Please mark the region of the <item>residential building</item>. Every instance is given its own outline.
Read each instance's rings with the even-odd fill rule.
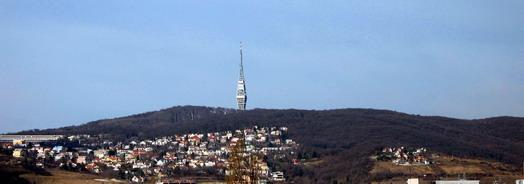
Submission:
[[[407,184],[419,184],[419,179],[417,178],[411,178],[407,180]]]
[[[434,182],[436,183],[434,184],[478,184],[480,183],[479,180],[439,180]]]

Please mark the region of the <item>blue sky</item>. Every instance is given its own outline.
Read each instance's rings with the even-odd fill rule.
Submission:
[[[524,116],[524,1],[463,1],[459,0],[411,1],[225,1],[95,1],[1,0],[0,6],[0,133],[36,128],[47,128],[78,124],[98,119],[115,117],[186,104],[229,107],[235,108],[235,89],[238,76],[239,42],[244,41],[245,68],[249,100],[247,108],[293,108],[306,109],[369,108],[388,109],[414,114],[447,116],[470,119],[504,115]]]

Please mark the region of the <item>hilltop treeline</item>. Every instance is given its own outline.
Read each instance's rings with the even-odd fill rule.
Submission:
[[[373,152],[382,147],[389,146],[407,146],[426,147],[434,151],[462,157],[473,157],[500,161],[517,166],[521,164],[524,158],[524,118],[502,117],[478,120],[464,120],[442,117],[434,117],[411,115],[392,111],[367,109],[344,109],[319,111],[311,110],[284,110],[258,109],[246,111],[238,111],[230,109],[189,106],[180,106],[172,108],[125,117],[91,122],[82,125],[53,129],[19,132],[24,134],[108,134],[118,139],[124,139],[134,137],[154,137],[192,132],[208,132],[239,129],[256,125],[263,126],[289,126],[289,137],[303,145],[304,149],[311,153],[318,153],[323,161],[313,168],[301,167],[290,171],[295,181],[303,183],[370,183],[368,173],[373,165],[369,157]]]

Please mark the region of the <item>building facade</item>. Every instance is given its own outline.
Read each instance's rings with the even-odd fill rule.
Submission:
[[[57,140],[63,137],[62,135],[0,135],[0,142],[12,142],[13,144],[17,143],[30,142],[41,142]]]
[[[435,181],[435,184],[478,184],[481,182],[478,180],[438,180],[440,181]]]

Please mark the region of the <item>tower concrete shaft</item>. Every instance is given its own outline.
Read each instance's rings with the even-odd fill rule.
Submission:
[[[240,110],[245,110],[246,108],[247,99],[246,86],[245,77],[244,75],[243,62],[242,43],[240,43],[240,74],[239,79],[237,83],[237,94],[236,96],[238,108]]]

